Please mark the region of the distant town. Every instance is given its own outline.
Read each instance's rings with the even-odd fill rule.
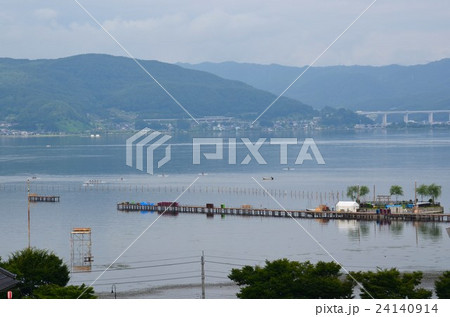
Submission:
[[[388,122],[385,112],[381,113],[381,121],[376,119],[376,111],[367,115],[372,119],[370,123],[358,123],[351,125],[344,125],[334,126],[322,123],[321,117],[314,117],[311,119],[301,119],[283,118],[272,120],[259,120],[252,125],[252,121],[226,116],[209,116],[196,119],[198,124],[191,119],[168,118],[156,119],[144,119],[134,123],[127,122],[117,123],[110,123],[106,120],[98,120],[94,129],[75,134],[121,133],[132,132],[147,127],[160,131],[181,133],[190,132],[212,131],[213,132],[236,132],[250,130],[269,132],[298,131],[300,130],[307,131],[334,129],[351,129],[362,130],[379,129],[432,128],[450,128],[450,121],[409,120],[405,114],[406,121],[395,120]],[[0,122],[0,135],[7,136],[62,135],[74,134],[74,133],[48,131],[32,131],[16,128],[14,124],[6,122]]]

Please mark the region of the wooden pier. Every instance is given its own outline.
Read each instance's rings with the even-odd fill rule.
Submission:
[[[289,211],[274,209],[252,208],[232,208],[228,207],[224,208],[218,207],[209,208],[200,206],[190,206],[182,205],[169,207],[154,205],[142,205],[138,203],[121,202],[117,204],[117,210],[126,212],[147,211],[151,211],[168,214],[189,213],[194,214],[204,214],[210,217],[214,215],[223,215],[267,217],[286,217],[312,219],[327,219],[356,220],[374,221],[381,220],[404,221],[439,222],[450,222],[450,214],[431,214],[409,213],[378,214],[375,212],[347,212],[325,211],[287,210]]]
[[[31,202],[60,202],[60,196],[45,196],[34,194],[29,194],[28,197],[28,201]]]

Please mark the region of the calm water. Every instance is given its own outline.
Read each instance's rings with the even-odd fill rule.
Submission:
[[[279,147],[263,147],[261,152],[268,164],[239,164],[248,152],[242,144],[238,146],[238,164],[229,166],[226,161],[204,161],[199,165],[192,165],[192,150],[188,136],[175,137],[172,141],[172,161],[157,172],[162,175],[150,176],[125,165],[125,136],[112,136],[95,139],[78,137],[24,138],[0,138],[0,256],[6,259],[11,252],[27,246],[27,220],[26,179],[32,176],[31,191],[43,194],[56,194],[62,196],[59,204],[31,204],[31,245],[52,250],[71,265],[70,231],[74,227],[92,227],[92,252],[94,259],[91,273],[72,273],[72,283],[90,283],[127,248],[116,264],[95,283],[96,291],[110,291],[113,283],[119,292],[172,285],[198,284],[200,280],[200,255],[205,252],[207,283],[228,283],[227,275],[231,268],[246,264],[264,264],[264,260],[285,257],[295,260],[331,261],[330,257],[304,232],[305,228],[339,261],[349,270],[364,270],[395,267],[404,270],[440,271],[449,269],[450,240],[445,229],[448,224],[379,223],[368,222],[300,220],[303,229],[291,219],[228,217],[210,219],[200,215],[159,216],[153,213],[122,213],[115,210],[118,201],[151,201],[174,200],[201,174],[199,179],[178,201],[183,204],[224,203],[231,206],[248,205],[279,208],[277,203],[262,192],[253,177],[271,192],[285,208],[312,208],[321,203],[333,205],[349,185],[357,184],[370,186],[372,198],[374,184],[377,194],[386,194],[393,183],[403,186],[406,198],[413,198],[414,182],[429,184],[433,182],[442,185],[443,192],[440,200],[447,210],[450,205],[450,140],[448,131],[433,131],[408,133],[373,131],[357,133],[335,134],[317,134],[313,136],[326,163],[322,165],[309,161],[288,171],[279,162]],[[163,293],[168,297],[199,297],[200,289],[187,287]],[[216,287],[209,297],[229,297],[234,289]],[[291,147],[288,153],[289,166],[293,167],[299,148]],[[90,179],[100,179],[104,182],[98,186],[85,187],[82,183]],[[264,176],[274,176],[274,181],[261,181]],[[242,135],[255,142],[259,136]],[[307,136],[297,135],[300,142]]]

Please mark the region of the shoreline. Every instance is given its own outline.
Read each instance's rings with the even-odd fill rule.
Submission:
[[[389,131],[409,131],[407,130],[415,131],[450,130],[450,125],[443,124],[439,125],[437,124],[432,126],[427,125],[419,126],[408,126],[410,127],[400,126],[374,127],[367,128],[353,127],[340,127],[326,126],[314,129],[305,130],[303,129],[296,129],[292,130],[290,129],[269,131],[262,129],[252,130],[254,129],[243,129],[241,130],[263,133],[273,133],[275,134],[291,132],[296,133],[300,131],[310,133],[318,132],[319,133],[326,131],[338,131],[347,132],[351,131],[356,132],[365,132],[378,130]],[[91,134],[110,135],[132,135],[140,130],[110,130],[108,131],[84,132],[73,133],[67,132],[49,133],[41,133],[33,131],[14,131],[15,134],[0,134],[0,137],[22,138],[37,137],[71,137],[75,136],[84,137],[90,137]],[[222,135],[223,134],[237,135],[238,132],[231,130],[220,131],[194,130],[175,130],[171,131],[162,129],[158,132],[171,133],[175,135],[191,133],[200,133],[205,132]]]
[[[189,284],[166,285],[148,288],[134,289],[117,293],[117,297],[123,299],[201,299],[201,283],[191,283]],[[239,287],[233,282],[221,283],[205,283],[206,293],[206,299],[239,299],[234,295],[239,291]],[[421,287],[433,291],[432,299],[436,298],[434,290],[434,282],[445,271],[431,271],[423,273],[421,284],[417,287]],[[111,292],[97,292],[98,299],[110,299],[115,297],[111,293]],[[354,290],[355,291],[354,298],[359,298],[356,286]],[[401,273],[408,273],[413,271],[401,271]]]

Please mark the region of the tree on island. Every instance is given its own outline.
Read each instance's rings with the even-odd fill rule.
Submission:
[[[362,186],[360,186],[360,190],[359,195],[360,197],[364,197],[368,194],[369,194],[370,191],[368,187],[364,185]]]
[[[350,186],[348,187],[347,188],[347,197],[351,198],[352,200],[356,200],[356,199],[358,195],[358,186]]]
[[[352,298],[353,288],[355,283],[351,280],[341,278],[340,265],[333,262],[318,262],[315,266],[308,261],[304,262],[290,261],[286,258],[273,261],[266,261],[264,267],[256,266],[245,266],[240,269],[232,269],[231,273],[228,277],[235,282],[241,287],[240,291],[237,295],[238,298],[247,299],[277,299],[286,298],[293,299],[348,298]]]
[[[416,193],[421,196],[421,201],[423,201],[424,196],[428,196],[429,194],[428,190],[428,186],[424,184],[423,184],[418,187],[417,186]]]
[[[441,187],[440,185],[437,185],[433,183],[432,184],[428,186],[428,196],[430,196],[433,204],[434,204],[436,199],[440,196],[442,192]]]
[[[390,188],[390,195],[392,196],[396,196],[396,201],[398,201],[398,196],[403,196],[403,190],[401,186],[397,185],[392,185]]]
[[[443,299],[450,299],[450,271],[445,271],[435,282],[435,291],[438,298]]]
[[[364,185],[363,186],[355,185],[353,186],[351,186],[347,187],[347,197],[351,198],[351,199],[356,201],[357,199],[359,203],[359,201],[358,197],[363,197],[367,195],[370,191],[368,187]]]
[[[441,196],[442,190],[441,186],[433,183],[432,184],[427,186],[428,185],[423,184],[421,185],[416,189],[416,193],[420,195],[423,202],[423,196],[427,196],[431,198],[431,202],[434,204],[436,199]]]
[[[432,292],[423,288],[417,288],[420,284],[423,276],[423,272],[400,273],[397,269],[393,268],[391,269],[380,270],[376,272],[351,272],[350,274],[363,285],[364,289],[361,289],[360,297],[364,299],[368,299],[372,298],[379,299],[428,299],[432,297]]]

